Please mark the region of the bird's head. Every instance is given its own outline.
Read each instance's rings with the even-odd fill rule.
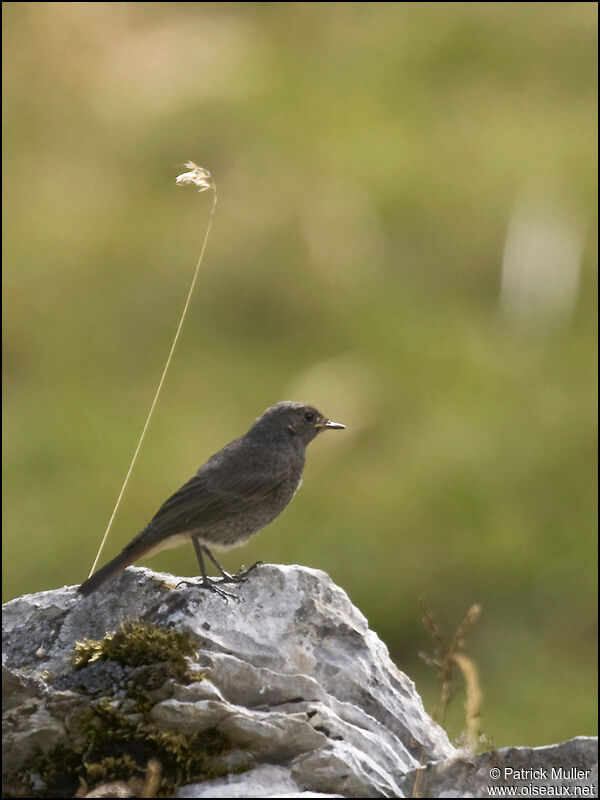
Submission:
[[[275,437],[283,435],[306,445],[322,431],[327,430],[344,429],[345,425],[331,421],[325,417],[314,407],[300,402],[282,401],[270,407],[254,422],[253,429],[259,429],[265,432],[271,431]]]

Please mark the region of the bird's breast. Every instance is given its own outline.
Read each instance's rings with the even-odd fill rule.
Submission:
[[[195,532],[201,542],[209,547],[217,549],[227,549],[241,544],[248,538],[274,520],[286,507],[300,486],[302,473],[301,469],[291,473],[271,492],[253,505],[227,515]]]

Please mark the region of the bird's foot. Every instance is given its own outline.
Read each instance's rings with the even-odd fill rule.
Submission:
[[[201,579],[200,582],[183,580],[176,585],[177,588],[182,585],[192,586],[207,589],[221,597],[227,602],[231,598],[240,603],[240,600],[238,596],[222,589],[216,584],[227,581],[224,580],[218,581],[206,577]]]
[[[259,560],[246,569],[243,565],[236,573],[235,576],[237,580],[245,580],[249,574],[253,571],[265,562]]]
[[[230,582],[237,583],[245,582],[248,578],[249,574],[264,562],[258,561],[246,569],[243,565],[235,574],[230,574],[223,570],[222,572],[223,578],[221,582],[226,583]]]

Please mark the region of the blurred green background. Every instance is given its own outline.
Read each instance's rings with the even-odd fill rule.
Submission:
[[[466,650],[477,662],[484,694],[481,727],[493,745],[540,745],[596,731],[596,108],[597,6],[591,3],[8,3],[4,11],[4,599],[80,581],[86,576],[125,475],[179,318],[207,220],[210,197],[173,183],[188,158],[211,170],[220,192],[215,221],[196,292],[157,411],[102,559],[112,557],[211,453],[246,430],[265,407],[283,398],[308,401],[349,428],[312,443],[302,490],[286,513],[245,547],[224,556],[229,569],[260,559],[322,568],[348,592],[433,709],[437,676],[418,656],[433,646],[422,626],[418,597],[424,597],[449,636],[475,601],[484,609]],[[197,574],[192,547],[157,555],[147,566],[184,575]],[[454,739],[464,727],[463,695],[458,690],[445,723]]]

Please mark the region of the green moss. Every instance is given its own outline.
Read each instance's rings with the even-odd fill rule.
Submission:
[[[85,639],[77,643],[72,658],[74,669],[80,669],[89,664],[102,660],[111,660],[124,666],[137,667],[143,665],[166,663],[170,665],[173,672],[183,677],[188,674],[188,665],[187,658],[195,656],[196,649],[190,634],[174,630],[162,628],[140,620],[122,622],[119,630],[106,633],[102,640]]]
[[[72,797],[81,785],[91,787],[114,781],[143,780],[148,763],[152,758],[160,763],[160,780],[157,797],[168,797],[182,784],[221,776],[229,772],[220,757],[233,748],[231,742],[215,729],[189,735],[159,728],[150,718],[149,713],[155,702],[149,693],[162,686],[169,676],[186,683],[201,679],[201,674],[190,670],[188,658],[195,655],[195,647],[189,634],[159,628],[140,621],[123,623],[120,629],[98,641],[86,640],[77,644],[73,656],[74,669],[80,669],[99,660],[114,661],[130,669],[123,681],[126,697],[127,714],[109,696],[91,700],[75,719],[71,719],[71,744],[54,747],[48,754],[38,754],[19,772],[14,783],[21,793],[13,792],[11,796],[38,797]]]
[[[39,797],[72,797],[83,782],[89,787],[112,781],[127,781],[133,778],[143,779],[149,759],[154,759],[161,764],[161,777],[157,797],[168,797],[182,784],[217,777],[228,772],[217,758],[231,749],[231,741],[214,729],[189,735],[160,729],[146,719],[136,726],[104,699],[96,702],[83,712],[77,722],[78,731],[74,739],[78,744],[56,747],[47,754],[37,756],[19,775],[23,786],[29,786],[31,791],[20,796]],[[33,791],[33,775],[38,775],[45,786],[43,790]]]
[[[110,756],[102,759],[96,763],[91,763],[86,766],[87,783],[96,784],[133,777],[140,770],[135,760],[128,755],[117,757]]]

